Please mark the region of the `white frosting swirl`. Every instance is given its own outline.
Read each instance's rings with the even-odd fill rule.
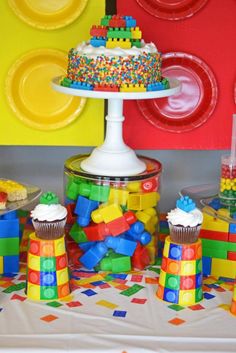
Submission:
[[[173,225],[180,225],[184,227],[192,227],[202,224],[203,218],[202,212],[198,209],[196,208],[193,210],[189,212],[186,212],[178,208],[174,208],[176,209],[172,210],[167,214],[167,218],[169,222]]]
[[[119,47],[111,49],[107,48],[103,46],[98,47],[94,47],[88,42],[83,42],[76,47],[76,49],[79,55],[85,55],[88,57],[92,58],[103,55],[108,57],[112,57],[117,56],[127,57],[130,55],[134,56],[138,56],[144,53],[149,54],[156,53],[158,52],[156,47],[154,43],[145,43],[142,39],[141,44],[141,48],[138,48],[134,46],[128,49],[121,48]]]
[[[36,219],[39,221],[45,221],[52,222],[50,221],[60,220],[66,217],[67,215],[67,209],[63,206],[59,204],[45,205],[47,204],[40,204],[36,206],[34,210],[31,211],[31,217],[36,220]]]

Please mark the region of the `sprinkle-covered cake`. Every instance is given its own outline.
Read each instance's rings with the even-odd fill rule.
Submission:
[[[75,48],[70,49],[68,56],[68,63],[67,76],[62,80],[61,85],[67,87],[89,90],[131,92],[153,91],[165,89],[169,88],[169,83],[167,79],[162,77],[161,70],[161,54],[157,49],[154,43],[146,43],[142,38],[142,33],[140,29],[137,25],[136,20],[130,16],[109,15],[102,18],[99,26],[93,25],[90,31],[91,38],[90,41],[81,43]]]

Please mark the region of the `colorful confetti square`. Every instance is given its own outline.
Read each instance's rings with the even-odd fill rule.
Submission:
[[[50,302],[46,303],[47,306],[54,307],[54,308],[59,307],[64,305],[56,301],[52,301],[54,302]]]
[[[194,311],[203,310],[206,308],[199,304],[195,304],[197,305],[188,306],[188,308]]]
[[[88,296],[92,296],[98,294],[96,292],[90,289],[80,292]]]
[[[41,317],[40,320],[42,320],[46,322],[51,322],[57,319],[58,319],[58,317],[54,315],[46,315],[48,316]]]
[[[125,317],[127,313],[127,311],[121,311],[115,310],[113,314],[113,316],[120,317]]]
[[[185,320],[179,318],[175,318],[168,321],[168,322],[173,325],[177,326],[182,324],[185,323]]]
[[[205,299],[209,300],[214,298],[215,296],[215,295],[208,293],[204,293],[203,295]]]
[[[144,299],[138,298],[134,298],[130,301],[133,303],[140,304],[145,304],[147,300],[148,299],[142,298]]]
[[[116,309],[114,308],[118,307],[118,305],[105,300],[101,300],[95,303],[98,305],[99,305],[112,309]]]
[[[180,311],[184,309],[185,309],[185,307],[175,304],[171,305],[170,305],[167,307],[175,311]]]
[[[76,307],[84,305],[80,302],[78,301],[77,301],[73,301],[65,304],[69,307]]]

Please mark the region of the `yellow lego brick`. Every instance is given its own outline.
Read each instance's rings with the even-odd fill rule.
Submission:
[[[179,296],[178,305],[190,306],[195,304],[196,302],[195,293],[195,289],[191,289],[193,290],[180,290],[179,292]]]
[[[120,189],[111,187],[110,189],[109,198],[109,203],[113,203],[118,204],[124,206],[127,204],[128,197],[129,193],[130,192],[124,189]]]
[[[212,258],[211,275],[218,277],[226,277],[234,279],[236,278],[236,261],[229,260],[223,259]]]
[[[113,220],[122,216],[123,216],[122,210],[120,206],[116,204],[112,203],[113,204],[105,204],[101,205],[98,209],[92,212],[91,215],[92,220],[96,223],[100,223],[103,222],[108,223]]]
[[[61,237],[61,238],[54,240],[54,244],[55,256],[59,256],[64,254],[66,252],[65,245],[65,241],[64,237]]]
[[[196,261],[192,260],[190,261],[181,261],[181,268],[180,273],[182,276],[191,275],[195,275],[196,273]]]
[[[0,274],[4,273],[4,269],[3,256],[0,256]]]
[[[138,192],[142,190],[141,187],[141,182],[135,181],[137,182],[129,182],[126,187],[127,189],[128,190],[132,192]]]
[[[203,210],[203,221],[202,226],[201,228],[205,230],[219,231],[224,232],[228,232],[229,228],[229,223],[218,218],[214,218],[214,217],[209,215],[204,212],[204,208]]]
[[[158,193],[154,192],[149,192],[151,193],[135,193],[129,194],[127,206],[128,206],[128,209],[133,210],[143,210],[151,207],[155,207],[160,198],[160,196]]]
[[[127,49],[131,48],[131,43],[129,39],[116,39],[108,38],[108,40],[106,42],[106,48],[112,49],[115,48],[119,47],[120,48]]]
[[[146,90],[146,86],[145,88],[144,84],[132,84],[134,85],[128,84],[124,84],[120,86],[120,92],[145,92]]]
[[[28,268],[33,270],[40,271],[40,256],[36,256],[29,253],[28,254]]]
[[[27,296],[29,299],[36,300],[40,300],[40,286],[38,285],[28,283],[27,286]]]
[[[155,209],[153,208],[147,208],[149,209],[144,209],[146,210],[136,212],[136,216],[138,220],[145,224],[145,230],[152,234],[156,231],[156,227],[158,220],[157,213]]]
[[[166,273],[162,270],[160,271],[159,284],[162,285],[164,287],[165,287],[166,277]]]
[[[142,37],[142,33],[140,29],[138,28],[140,27],[132,27],[131,29],[131,33],[132,39],[141,39]]]
[[[64,269],[56,271],[57,283],[57,285],[61,285],[67,282],[69,282],[69,277],[68,268],[64,268]]]

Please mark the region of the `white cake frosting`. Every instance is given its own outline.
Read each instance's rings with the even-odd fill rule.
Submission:
[[[45,205],[47,204],[38,204],[35,208],[35,209],[31,211],[31,216],[34,220],[51,222],[53,221],[60,220],[64,219],[67,215],[67,209],[63,206],[59,204]]]
[[[141,48],[138,48],[134,46],[128,49],[123,49],[118,47],[116,48],[110,49],[103,46],[97,47],[92,46],[89,42],[83,42],[79,44],[76,48],[77,51],[79,55],[85,55],[92,58],[103,55],[107,57],[114,57],[116,56],[127,57],[131,55],[134,56],[138,56],[144,53],[149,54],[153,54],[158,52],[156,47],[154,43],[146,43],[142,40]]]
[[[179,208],[174,208],[176,209],[170,211],[167,215],[167,218],[169,222],[173,225],[179,225],[185,227],[192,227],[202,224],[203,218],[202,212],[198,209],[196,208],[193,210],[189,212],[186,212],[182,210]]]

